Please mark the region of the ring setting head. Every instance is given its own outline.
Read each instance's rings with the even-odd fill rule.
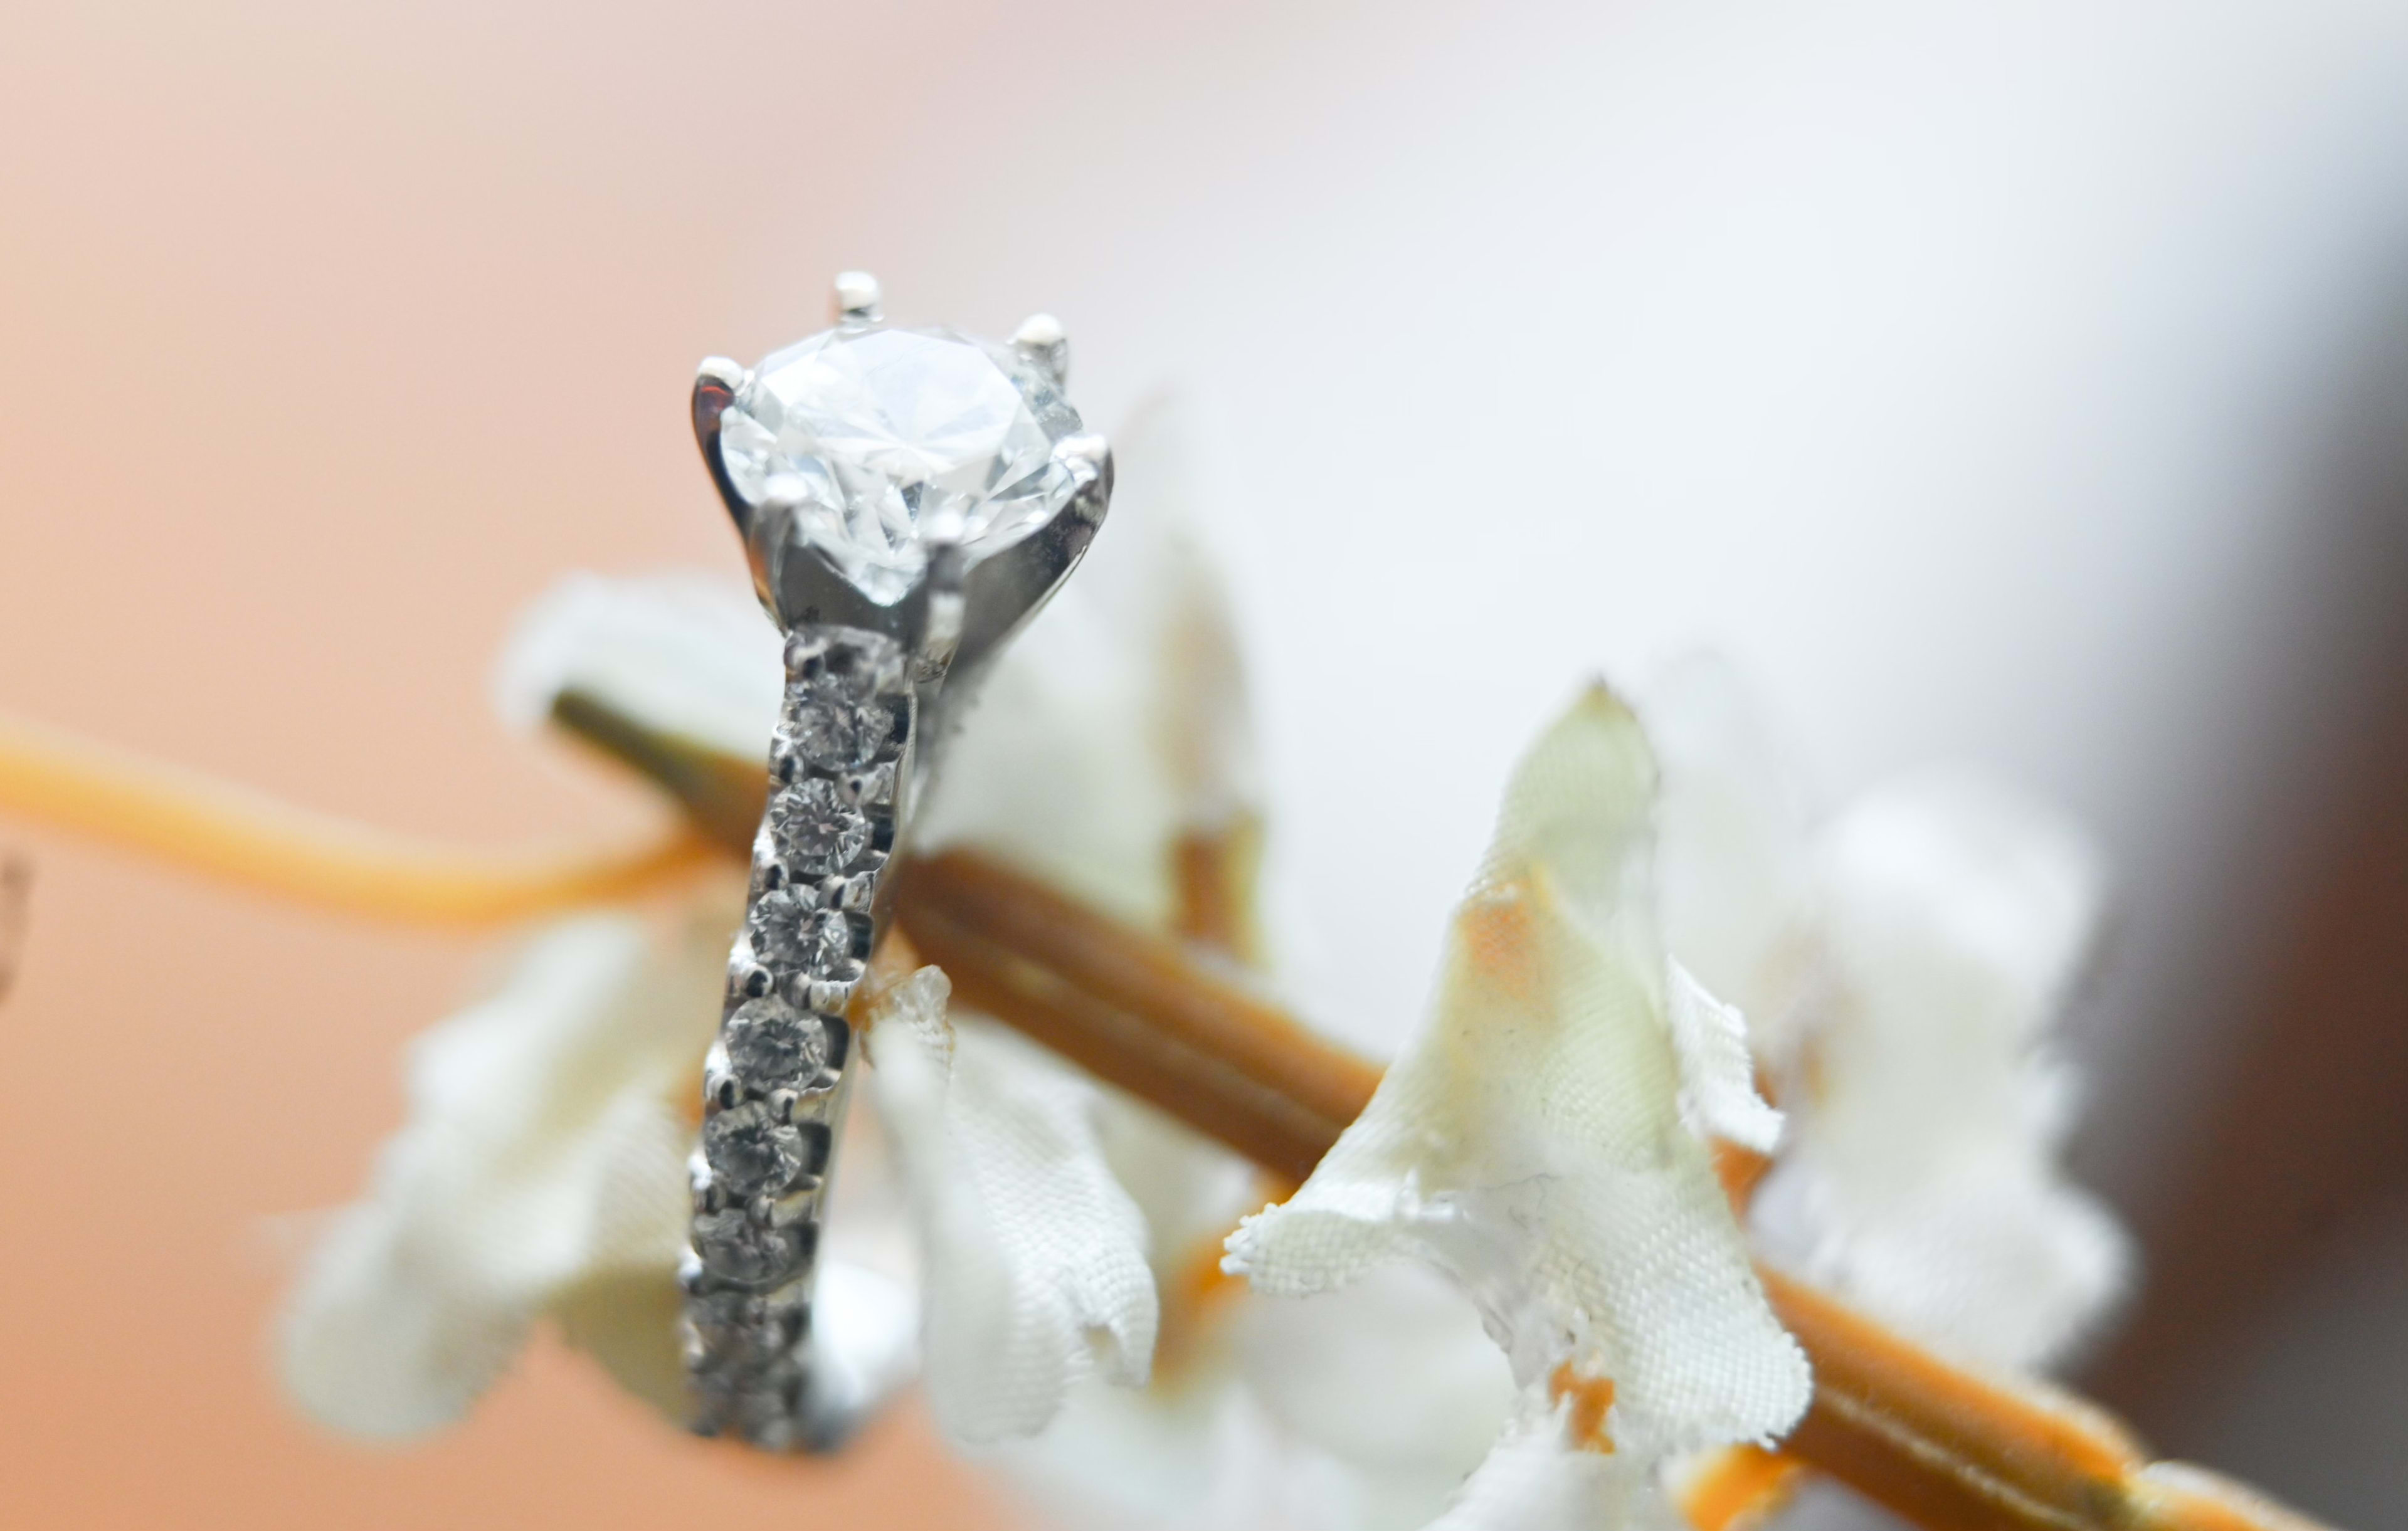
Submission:
[[[875,279],[849,272],[838,280],[836,326],[775,352],[750,370],[717,358],[703,364],[695,389],[695,427],[728,509],[744,534],[763,598],[785,627],[827,622],[888,633],[917,647],[932,623],[928,597],[962,596],[960,640],[997,642],[1067,575],[1099,522],[1109,497],[1110,456],[1063,393],[1068,345],[1058,322],[1038,315],[1004,344],[941,328],[886,324]]]

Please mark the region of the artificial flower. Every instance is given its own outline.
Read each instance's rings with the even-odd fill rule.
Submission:
[[[1669,1453],[1735,1441],[1770,1441],[1804,1411],[1811,1387],[1805,1358],[1769,1310],[1712,1164],[1711,1134],[1770,1147],[1779,1121],[1755,1095],[1740,1022],[1667,959],[1653,903],[1655,764],[1635,716],[1602,687],[1591,690],[1533,747],[1510,785],[1489,860],[1453,924],[1430,1020],[1390,1066],[1370,1104],[1293,1197],[1246,1222],[1229,1241],[1229,1264],[1266,1295],[1306,1295],[1340,1288],[1408,1254],[1446,1274],[1475,1308],[1509,1362],[1519,1395],[1504,1435],[1439,1525],[1502,1527],[1533,1513],[1549,1524],[1612,1526],[1656,1512],[1653,1470]]]
[[[2065,817],[1995,780],[1963,772],[1926,772],[1878,784],[1817,826],[1762,710],[1727,663],[1697,656],[1668,668],[1649,693],[1648,723],[1666,752],[1666,872],[1673,952],[1748,1008],[1757,1053],[1777,1079],[1791,1134],[1754,1201],[1751,1225],[1760,1252],[1908,1332],[1969,1359],[2014,1369],[2056,1365],[2092,1330],[2127,1281],[2129,1244],[2110,1213],[2063,1176],[2057,1154],[2071,1116],[2073,1074],[2048,1041],[2099,918],[2102,882],[2097,852]]]
[[[388,1147],[367,1196],[335,1216],[302,1274],[280,1327],[283,1371],[294,1396],[324,1423],[365,1435],[412,1435],[457,1419],[545,1316],[672,1417],[685,1410],[675,1343],[676,1262],[686,1234],[685,1155],[742,888],[724,877],[695,895],[660,937],[631,916],[583,916],[537,935],[502,989],[431,1033],[416,1049],[409,1122]],[[1111,1166],[1169,1158],[1181,1194],[1215,1176],[1235,1188],[1252,1178],[1232,1157],[1131,1102],[1105,1103],[1090,1081],[969,1017],[943,1018],[941,976],[929,972],[899,985],[872,1095],[899,1129],[904,1197],[881,1185],[875,1113],[857,1109],[848,1127],[813,1329],[816,1365],[872,1402],[910,1372],[914,1326],[928,1337],[929,1386],[939,1419],[968,1439],[1035,1432],[1104,1351],[1103,1375],[1132,1384],[1146,1377],[1156,1317],[1148,1223]],[[1125,495],[1110,539],[996,668],[987,698],[950,749],[960,787],[942,790],[919,828],[924,849],[968,841],[1000,850],[1129,922],[1160,927],[1170,916],[1172,848],[1182,829],[1225,821],[1246,798],[1218,594],[1177,528]],[[532,726],[570,698],[595,698],[652,734],[737,760],[765,757],[782,684],[777,637],[741,585],[687,574],[615,580],[587,574],[567,580],[533,608],[497,671],[496,698],[505,718]],[[909,1201],[921,1244],[900,1246],[893,1216]],[[924,1269],[925,1317],[914,1325],[910,1290]],[[1147,454],[1143,431],[1123,452]]]
[[[1263,1183],[1237,1156],[948,1001],[942,975],[927,969],[891,987],[867,1035],[867,1084],[848,1131],[813,1341],[867,1402],[908,1373],[917,1329],[934,1414],[956,1440],[1008,1443],[994,1459],[1059,1512],[1165,1524],[1403,1527],[1528,1489],[1515,1466],[1570,1406],[1550,1395],[1534,1410],[1471,1314],[1434,1276],[1398,1266],[1325,1298],[1263,1298],[1211,1274],[1222,1239]],[[535,937],[512,982],[423,1041],[411,1116],[365,1201],[337,1217],[285,1315],[286,1373],[297,1396],[323,1420],[369,1434],[414,1433],[455,1419],[545,1317],[666,1413],[682,1411],[672,1323],[696,1062],[710,1035],[739,889],[724,879],[671,916],[666,936],[625,915],[581,918]],[[1239,840],[1260,808],[1234,636],[1217,586],[1170,506],[1126,495],[1085,567],[997,665],[917,829],[923,849],[967,843],[1008,858],[1134,926],[1179,928],[1179,848],[1202,837]],[[777,640],[739,586],[692,575],[616,580],[579,576],[537,605],[500,668],[501,710],[530,725],[581,697],[722,758],[759,757],[779,704]],[[1644,1051],[1666,1066],[1632,1106],[1681,1154],[1656,1211],[1685,1218],[1714,1203],[1698,1135],[1710,1129],[1765,1143],[1777,1122],[1753,1093],[1740,1019],[1646,947],[1644,898],[1613,906],[1594,808],[1644,815],[1642,784],[1572,773],[1548,809],[1525,777],[1510,816],[1553,909],[1651,974]],[[1646,1499],[1645,1462],[1682,1440],[1757,1438],[1780,1424],[1682,1396],[1675,1356],[1698,1318],[1612,1356],[1633,1371],[1620,1460],[1577,1452],[1578,1502],[1600,1508],[1599,1492]],[[1169,455],[1164,432],[1135,432],[1123,450],[1131,462]],[[1619,1236],[1644,1243],[1649,1209],[1628,1201]],[[1568,1245],[1608,1230],[1571,1222],[1551,1236]],[[1168,1322],[1174,1341],[1156,1366],[1155,1331]]]
[[[393,1438],[420,1434],[454,1421],[511,1361],[538,1320],[549,1317],[632,1391],[669,1411],[682,1409],[675,1272],[688,1209],[684,1171],[699,1053],[709,1044],[724,963],[724,930],[740,910],[741,889],[724,879],[662,932],[631,916],[600,914],[562,922],[529,941],[496,991],[423,1037],[411,1051],[408,1125],[384,1149],[367,1196],[330,1219],[281,1317],[279,1353],[287,1389],[316,1419],[356,1435]],[[823,1369],[865,1397],[885,1394],[910,1370],[909,1294],[837,1250],[820,1299],[829,1319],[814,1332]],[[853,1220],[848,1237],[856,1247],[875,1233],[874,1206]]]

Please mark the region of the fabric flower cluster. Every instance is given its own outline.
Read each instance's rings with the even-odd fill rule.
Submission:
[[[2041,1045],[2095,917],[2099,880],[2082,842],[2042,811],[1980,782],[1924,780],[1875,794],[1812,832],[1761,726],[1726,670],[1706,663],[1670,671],[1638,707],[1591,687],[1534,744],[1507,789],[1493,845],[1451,927],[1429,1014],[1403,1041],[1369,1109],[1286,1199],[1236,1155],[958,1005],[934,967],[892,986],[868,1034],[868,1109],[849,1123],[812,1333],[820,1365],[872,1401],[918,1376],[937,1419],[1066,1523],[1206,1527],[1599,1527],[1672,1524],[1662,1469],[1683,1452],[1779,1438],[1808,1404],[1808,1365],[1767,1306],[1750,1260],[1770,1258],[1925,1336],[1988,1361],[2034,1366],[2064,1352],[2121,1282],[2121,1236],[2054,1167],[2067,1079]],[[494,993],[429,1033],[412,1054],[408,1122],[386,1149],[366,1197],[330,1220],[281,1321],[283,1372],[302,1406],[338,1429],[399,1438],[456,1421],[545,1320],[672,1419],[682,1415],[674,1271],[685,1231],[684,1158],[741,890],[731,873],[664,917],[596,913],[534,935]],[[1235,638],[1219,587],[1184,528],[1174,430],[1159,419],[1123,435],[1121,503],[1084,568],[1005,656],[949,757],[919,845],[975,844],[1134,926],[1174,928],[1173,847],[1261,812]],[[779,702],[778,641],[743,590],[694,577],[582,578],[538,605],[502,665],[503,711],[531,723],[570,690],[729,758],[759,758]],[[1744,1223],[1714,1174],[1717,1141],[1779,1156]]]

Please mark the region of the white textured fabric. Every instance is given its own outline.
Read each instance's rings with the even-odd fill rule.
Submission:
[[[1651,675],[1638,707],[1660,765],[1657,878],[1667,947],[1709,990],[1742,1009],[1758,1052],[1773,1058],[1784,1052],[1803,975],[1803,923],[1810,905],[1807,801],[1753,689],[1728,661],[1708,651],[1682,656]]]
[[[1082,566],[998,661],[957,737],[945,745],[943,776],[914,833],[924,849],[968,843],[990,851],[1130,923],[1158,929],[1172,913],[1171,848],[1182,831],[1215,828],[1257,806],[1258,790],[1240,654],[1218,577],[1186,530],[1175,411],[1148,409],[1115,446],[1122,466],[1112,511]]]
[[[497,992],[425,1034],[412,1048],[408,1123],[384,1149],[366,1198],[332,1217],[281,1316],[278,1353],[286,1387],[315,1419],[349,1433],[387,1438],[417,1435],[454,1421],[515,1356],[537,1320],[549,1316],[632,1391],[679,1419],[686,1409],[674,1326],[679,1301],[675,1273],[688,1218],[684,1161],[692,1140],[685,1111],[699,1089],[699,1060],[714,1027],[738,889],[721,884],[665,939],[630,916],[596,915],[563,922],[533,938]],[[912,1324],[896,1317],[892,1281],[848,1268],[823,1295],[818,1336],[832,1336],[829,1364],[864,1389],[891,1390],[909,1370]]]
[[[944,1012],[949,988],[940,971],[929,966],[897,985],[872,1025],[873,1082],[882,1112],[895,1129],[921,1236],[928,1299],[924,1339],[931,1407],[940,1425],[958,1440],[984,1442],[1034,1435],[1057,1413],[1071,1383],[1091,1369],[1122,1385],[1140,1385],[1148,1375],[1158,1313],[1142,1215],[1108,1170],[1096,1136],[1097,1091],[1092,1083],[1014,1036],[973,1023],[951,1025]]]
[[[1619,1451],[1642,1463],[1681,1448],[1774,1437],[1803,1411],[1810,1387],[1805,1359],[1769,1310],[1712,1169],[1707,1146],[1681,1120],[1682,1081],[1716,1073],[1714,1059],[1685,1064],[1667,1016],[1667,967],[1653,912],[1650,866],[1655,766],[1635,717],[1601,686],[1585,694],[1528,753],[1509,789],[1489,863],[1455,920],[1429,1022],[1389,1068],[1370,1105],[1292,1199],[1248,1220],[1229,1241],[1229,1265],[1265,1294],[1302,1295],[1343,1286],[1380,1263],[1410,1252],[1443,1270],[1462,1287],[1508,1356],[1528,1409],[1547,1409],[1551,1376],[1611,1380],[1616,1391],[1608,1431]]]
[[[1149,1107],[1093,1082],[971,1015],[960,1015],[949,1091],[938,1092],[917,1055],[899,1064],[913,1079],[876,1092],[913,1167],[914,1207],[928,1241],[927,1381],[940,1422],[960,1438],[993,1440],[1034,1433],[1054,1415],[1071,1385],[1099,1356],[1103,1379],[1133,1383],[1148,1375],[1157,1307],[1155,1275],[1167,1278],[1197,1238],[1217,1236],[1245,1203],[1252,1167]],[[966,844],[1001,857],[1131,924],[1163,930],[1174,913],[1173,845],[1184,831],[1214,828],[1253,808],[1255,790],[1240,661],[1217,579],[1186,535],[1174,410],[1154,408],[1115,438],[1123,473],[1111,515],[1079,570],[998,661],[957,737],[945,742],[942,779],[913,830],[922,850]],[[981,1134],[1010,1139],[1027,1181],[1016,1189],[941,1169],[948,1153],[982,1165]],[[1093,1245],[1083,1290],[1046,1295],[1072,1242]],[[1063,1196],[1072,1196],[1085,1223],[1066,1244]],[[901,1057],[893,1043],[874,1052],[879,1066]],[[930,1135],[941,1098],[945,1142]]]
[[[552,1297],[586,1272],[609,1266],[673,1267],[682,1207],[682,1132],[667,1096],[690,1074],[695,1037],[671,1013],[625,1004],[649,959],[644,933],[633,920],[599,916],[557,926],[531,944],[502,990],[421,1038],[411,1052],[409,1125],[384,1150],[368,1199],[338,1213],[316,1251],[283,1321],[282,1372],[294,1395],[324,1423],[363,1435],[408,1435],[450,1422],[499,1373]]]
[[[660,733],[698,742],[744,760],[764,758],[780,706],[783,677],[781,637],[741,580],[678,570],[626,578],[578,573],[560,580],[522,615],[496,667],[493,684],[495,707],[507,722],[531,729],[547,721],[557,694],[571,689],[591,693]]]
[[[1667,1017],[1682,1068],[1679,1102],[1683,1122],[1698,1138],[1719,1138],[1759,1152],[1771,1153],[1782,1135],[1784,1118],[1758,1095],[1746,1023],[1738,1010],[1715,998],[1678,962],[1670,964]]]
[[[1423,1519],[1479,1464],[1512,1409],[1517,1391],[1512,1369],[1456,1286],[1420,1262],[1398,1262],[1369,1269],[1342,1290],[1307,1297],[1249,1301],[1234,1318],[1234,1345],[1254,1392],[1283,1428],[1373,1474],[1412,1480]]]
[[[1934,1343],[1996,1365],[2034,1367],[2063,1360],[2125,1284],[2129,1245],[2112,1217],[2057,1172],[2057,1148],[2071,1111],[2071,1071],[2050,1055],[2045,1039],[2096,919],[2100,880],[2096,855],[2070,823],[1989,780],[1960,774],[1924,775],[1875,789],[1814,835],[1791,775],[1750,689],[1724,660],[1699,654],[1665,668],[1650,684],[1645,713],[1666,773],[1661,827],[1670,947],[1714,992],[1742,998],[1759,1054],[1782,1079],[1791,1142],[1755,1200],[1750,1223],[1762,1252]]]
[[[1456,1288],[1418,1263],[1378,1267],[1344,1290],[1303,1299],[1260,1297],[1239,1289],[1226,1293],[1175,1358],[1158,1361],[1154,1382],[1140,1392],[1082,1383],[1051,1429],[1004,1457],[1017,1478],[1040,1495],[1043,1524],[1096,1531],[1414,1531],[1440,1511],[1500,1432],[1516,1397],[1509,1366]]]
[[[943,771],[913,833],[919,846],[931,851],[964,843],[986,851],[1125,921],[1158,929],[1172,913],[1167,858],[1178,808],[1146,722],[1153,675],[1142,640],[1115,625],[1103,603],[1089,597],[1083,567],[996,664],[958,737],[944,746]]]
[[[1685,1531],[1684,1524],[1656,1489],[1650,1462],[1625,1453],[1604,1454],[1581,1449],[1568,1438],[1564,1409],[1559,1408],[1517,1418],[1427,1531]]]
[[[2100,903],[2101,880],[2094,851],[2059,816],[1980,778],[1932,774],[1870,794],[1830,826],[1818,848],[1823,996],[1814,1023],[1811,1068],[1801,1076],[1797,1148],[1760,1189],[1756,1224],[1770,1253],[1914,1333],[1979,1359],[2006,1366],[2042,1366],[2060,1358],[2120,1290],[2129,1256],[2114,1220],[2057,1173],[2055,1155],[2069,1114],[2069,1074],[2048,1056],[2042,1039],[2085,952]]]

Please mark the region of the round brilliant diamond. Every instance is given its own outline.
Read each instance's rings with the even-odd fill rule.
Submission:
[[[754,1089],[800,1088],[816,1077],[826,1058],[826,1037],[820,1021],[776,997],[767,997],[745,1002],[730,1016],[724,1034],[728,1059],[747,1084]]]
[[[765,1102],[750,1101],[714,1113],[704,1124],[701,1140],[708,1162],[738,1195],[750,1195],[764,1190],[780,1190],[795,1179],[806,1160],[801,1134],[795,1125],[781,1120]]]
[[[779,793],[770,802],[769,814],[780,851],[800,876],[820,877],[842,870],[867,847],[870,832],[868,821],[858,809],[841,801],[833,781],[810,777]]]
[[[976,555],[1009,547],[1047,523],[1077,491],[1075,476],[1052,455],[1054,443],[1082,427],[1050,375],[1015,351],[942,329],[847,327],[811,336],[766,359],[724,411],[719,428],[722,457],[734,488],[752,505],[784,497],[797,505],[796,533],[871,601],[890,605],[909,593],[926,568],[930,535],[962,542]]]

